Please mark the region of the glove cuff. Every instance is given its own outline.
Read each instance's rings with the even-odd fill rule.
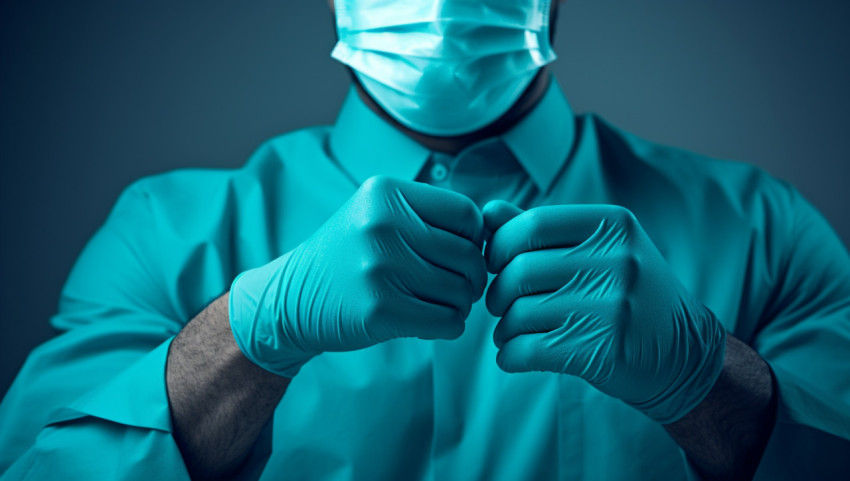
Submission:
[[[690,338],[679,340],[684,345],[689,347],[680,354],[684,359],[679,364],[683,366],[679,375],[667,390],[646,402],[629,404],[660,424],[668,424],[678,421],[696,407],[708,394],[713,387],[724,366],[727,333],[715,315],[706,307],[701,305],[700,315],[688,319],[690,326],[679,331]]]
[[[243,272],[232,282],[229,298],[229,315],[230,325],[236,342],[242,352],[250,361],[266,370],[278,375],[290,378],[294,377],[305,363],[320,352],[299,349],[287,335],[286,330],[284,280],[284,270],[292,253],[288,253],[266,265]]]

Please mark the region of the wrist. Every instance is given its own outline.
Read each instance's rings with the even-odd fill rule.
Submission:
[[[705,479],[751,479],[757,468],[776,421],[777,401],[774,378],[769,366],[754,350],[733,336],[727,336],[723,370],[706,397],[680,420],[663,426],[687,455],[691,465],[698,469]]]
[[[288,275],[285,273],[293,252],[290,252],[265,265],[244,272],[235,278],[231,286],[228,309],[231,329],[237,345],[244,356],[253,363],[272,373],[289,378],[295,376],[302,366],[319,352],[296,344],[291,338],[294,334],[287,321],[286,296]]]

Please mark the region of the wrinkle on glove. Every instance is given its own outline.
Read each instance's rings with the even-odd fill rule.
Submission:
[[[567,205],[538,207],[525,212],[505,202],[494,201],[484,207],[485,222],[492,235],[484,253],[490,270],[498,274],[488,289],[486,300],[489,312],[501,319],[494,333],[500,367],[509,372],[548,371],[581,377],[599,390],[620,399],[661,424],[672,423],[684,416],[707,395],[723,368],[726,332],[712,312],[693,297],[676,277],[631,212],[621,207],[606,205]]]
[[[264,266],[244,272],[233,281],[230,296],[230,320],[235,339],[241,350],[252,362],[276,374],[291,377],[311,358],[322,352],[359,350],[394,338],[453,339],[461,335],[472,304],[481,297],[486,283],[486,269],[481,251],[483,223],[479,210],[471,200],[457,193],[419,183],[376,177],[364,183],[351,199],[316,232],[295,249]]]

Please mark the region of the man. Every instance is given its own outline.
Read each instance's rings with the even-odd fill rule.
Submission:
[[[338,40],[333,56],[352,68],[353,87],[334,127],[301,130],[269,141],[236,171],[181,171],[145,179],[129,187],[81,256],[68,280],[53,325],[65,332],[33,352],[0,408],[0,467],[4,479],[197,479],[231,477],[277,479],[730,479],[837,478],[846,473],[850,430],[850,256],[830,228],[794,189],[749,166],[711,160],[637,139],[592,116],[574,117],[546,66],[554,59],[549,40],[558,5],[545,0],[410,1],[340,0],[335,3]]]

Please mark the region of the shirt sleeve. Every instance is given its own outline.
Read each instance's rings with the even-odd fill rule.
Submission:
[[[156,233],[146,192],[136,183],[123,193],[106,222],[87,245],[74,267],[61,295],[59,311],[50,323],[62,333],[33,351],[0,406],[0,471],[3,479],[160,479],[189,480],[179,450],[173,441],[165,382],[165,363],[170,340],[184,324],[174,313],[156,268],[159,262]]]
[[[788,229],[773,228],[774,234],[766,234],[766,248],[780,251],[774,266],[756,266],[776,277],[769,307],[764,313],[753,346],[768,362],[775,374],[779,398],[778,422],[802,424],[850,441],[850,256],[839,238],[826,221],[796,190],[786,185],[783,205],[777,211],[781,217],[771,221]]]

